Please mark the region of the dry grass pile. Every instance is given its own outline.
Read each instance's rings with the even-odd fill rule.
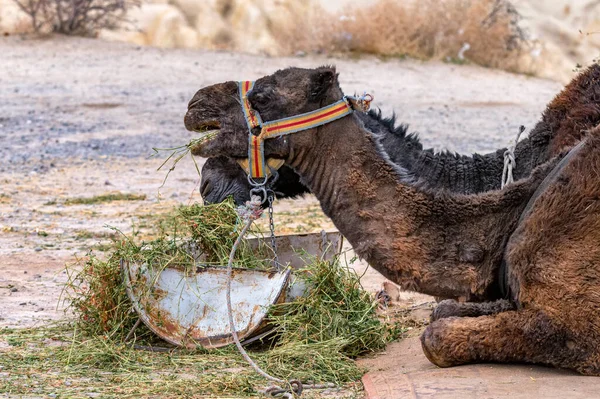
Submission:
[[[195,270],[195,261],[200,258],[204,264],[226,264],[232,246],[238,236],[236,211],[232,199],[219,204],[180,206],[170,214],[158,220],[151,239],[141,240],[136,232],[128,236],[119,232],[113,240],[112,247],[106,251],[106,258],[100,258],[92,251],[75,265],[68,267],[69,281],[65,292],[76,315],[79,330],[90,336],[106,333],[112,339],[123,340],[137,319],[136,314],[131,311],[132,305],[126,294],[120,271],[120,260],[148,265],[154,268],[159,269],[175,266],[188,270]],[[266,269],[270,266],[263,259],[257,259],[247,245],[242,245],[236,255],[236,261],[248,268]],[[251,233],[259,235],[254,229]]]
[[[339,15],[331,15],[321,12],[310,13],[300,17],[295,24],[283,23],[279,27],[278,40],[283,52],[293,54],[299,51],[350,54],[371,54],[388,57],[402,57],[407,56],[423,60],[430,59],[443,60],[460,63],[469,61],[480,65],[520,72],[520,61],[526,42],[524,33],[519,27],[519,16],[511,3],[505,0],[430,0],[406,1],[382,0],[369,7],[352,8]]]
[[[217,263],[224,262],[225,249],[236,237],[235,210],[232,201],[217,205],[182,207],[158,223],[153,240],[141,241],[135,233],[129,236],[120,234],[104,258],[100,258],[91,253],[77,265],[69,269],[70,280],[66,293],[75,317],[71,323],[49,328],[0,331],[0,342],[5,341],[8,345],[0,360],[0,369],[5,377],[0,382],[0,391],[15,395],[53,394],[61,397],[93,395],[121,396],[128,395],[171,397],[215,395],[255,396],[257,387],[268,385],[242,359],[233,346],[215,350],[184,350],[173,348],[161,341],[142,325],[136,330],[134,338],[127,342],[126,337],[137,319],[125,290],[121,275],[120,259],[143,263],[157,268],[192,265],[198,257],[190,255],[187,249],[190,242],[206,241],[197,245]],[[267,340],[252,345],[250,353],[259,365],[272,374],[282,378],[298,378],[305,381],[334,382],[350,387],[355,386],[363,372],[352,359],[358,355],[379,350],[402,332],[398,326],[386,324],[377,317],[375,301],[361,288],[357,274],[336,261],[329,262],[308,258],[306,268],[297,274],[309,288],[308,293],[294,302],[278,305],[272,309],[271,323],[276,331]],[[169,348],[166,352],[160,353],[136,350],[136,345]],[[255,254],[243,251],[237,261],[247,264]],[[254,259],[257,266],[262,262]]]

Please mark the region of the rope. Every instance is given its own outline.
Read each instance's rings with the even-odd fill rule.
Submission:
[[[285,384],[289,387],[286,389],[276,385],[269,386],[263,392],[266,396],[273,397],[280,395],[281,398],[292,399],[296,395],[301,395],[302,391],[306,389],[320,389],[335,388],[336,384],[303,384],[300,380],[293,379],[289,381],[274,377],[262,370],[250,357],[240,342],[235,326],[233,318],[233,313],[231,301],[231,289],[233,265],[233,260],[238,247],[241,243],[243,238],[254,221],[261,217],[263,211],[261,206],[263,202],[259,196],[252,196],[250,201],[247,201],[245,206],[238,207],[238,214],[244,225],[232,248],[228,261],[227,270],[227,285],[226,298],[229,323],[232,336],[238,350],[242,356],[246,361],[258,374],[267,379],[278,384]]]
[[[514,142],[504,153],[504,165],[501,182],[501,188],[502,190],[505,186],[514,182],[513,174],[513,170],[516,169],[516,161],[514,152],[516,148],[518,142],[521,135],[525,130],[525,126],[520,126],[519,131]]]
[[[241,219],[245,224],[233,246],[228,260],[227,271],[227,288],[226,297],[229,323],[233,339],[239,351],[244,358],[254,369],[258,373],[266,379],[279,383],[287,382],[272,376],[263,371],[249,356],[241,344],[234,324],[232,307],[231,302],[231,298],[232,266],[234,257],[238,247],[254,220],[258,219],[262,214],[261,201],[258,196],[252,196],[251,200],[246,203],[246,206],[242,206],[237,209]]]

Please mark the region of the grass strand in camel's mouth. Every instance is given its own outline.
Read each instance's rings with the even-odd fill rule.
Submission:
[[[189,144],[190,148],[197,147],[195,146],[201,145],[215,138],[219,134],[221,126],[219,122],[215,121],[208,121],[201,124],[191,130],[200,134],[199,136],[194,138]]]
[[[199,155],[205,145],[216,138],[220,132],[220,128],[211,128],[205,125],[199,128],[192,130],[200,135],[193,138],[187,145],[188,150],[190,151],[192,155]]]
[[[220,129],[211,129],[201,128],[199,129],[194,129],[194,132],[199,133],[199,136],[192,139],[188,145],[193,153],[194,149],[212,140],[220,133]]]

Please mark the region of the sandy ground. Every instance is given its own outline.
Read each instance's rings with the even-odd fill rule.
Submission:
[[[167,148],[186,144],[191,137],[182,124],[187,102],[198,88],[218,81],[253,79],[290,65],[312,67],[326,64],[336,64],[346,93],[367,91],[375,95],[375,103],[386,115],[396,111],[399,121],[410,123],[412,131],[419,131],[425,146],[462,152],[489,151],[508,145],[522,124],[531,129],[546,104],[562,87],[555,82],[475,67],[403,60],[383,61],[377,59],[343,60],[310,57],[300,58],[274,58],[195,50],[164,50],[84,39],[54,37],[49,40],[36,40],[11,37],[0,39],[0,326],[25,327],[68,316],[59,300],[63,284],[67,278],[64,267],[98,243],[106,242],[112,226],[125,232],[150,226],[154,216],[165,212],[177,204],[201,201],[197,189],[199,178],[190,159],[183,160],[161,188],[166,172],[156,170],[168,153],[150,159],[154,147]],[[276,203],[277,231],[303,231],[333,227],[320,212],[317,201],[310,196],[303,199]],[[146,195],[144,200],[108,202],[89,205],[69,205],[66,200],[114,192]],[[363,283],[371,292],[380,289],[384,279],[362,262],[354,266],[364,275]],[[402,293],[401,300],[406,305],[430,302],[431,297]],[[320,213],[319,217],[303,218],[309,211]]]

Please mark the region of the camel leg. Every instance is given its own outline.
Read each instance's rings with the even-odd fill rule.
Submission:
[[[597,347],[575,337],[570,330],[557,327],[549,317],[540,311],[522,309],[517,311],[509,311],[490,316],[456,318],[454,317],[437,320],[428,326],[421,336],[422,346],[425,354],[430,361],[440,367],[447,367],[469,363],[492,362],[519,362],[543,364],[563,368],[572,369],[588,375],[600,375],[600,354]]]
[[[449,317],[477,317],[487,315],[493,315],[499,313],[516,309],[516,304],[510,301],[503,299],[491,302],[483,302],[479,303],[471,302],[460,303],[452,299],[448,299],[440,302],[433,311],[431,317],[431,321],[433,321]]]

